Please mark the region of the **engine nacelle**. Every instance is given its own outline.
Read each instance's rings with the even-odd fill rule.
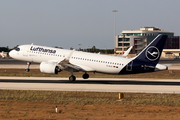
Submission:
[[[42,73],[53,74],[59,74],[57,73],[61,71],[60,70],[59,67],[53,64],[54,63],[46,62],[41,62],[40,66],[40,70]]]

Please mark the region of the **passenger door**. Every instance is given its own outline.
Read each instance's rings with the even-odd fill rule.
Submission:
[[[131,60],[131,63],[130,61],[126,67],[126,71],[132,71],[133,60],[132,62]]]

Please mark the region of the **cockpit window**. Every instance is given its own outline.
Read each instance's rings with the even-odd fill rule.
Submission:
[[[18,48],[15,48],[16,51],[20,51],[20,48],[16,47]]]

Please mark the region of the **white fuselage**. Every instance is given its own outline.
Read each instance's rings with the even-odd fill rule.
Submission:
[[[164,45],[167,38],[167,35],[158,35],[154,40],[135,57],[133,58],[126,58],[107,55],[103,55],[94,53],[90,53],[78,51],[61,49],[42,46],[32,45],[34,44],[28,45],[23,45],[19,46],[10,52],[9,55],[13,58],[29,62],[33,62],[40,63],[40,70],[42,73],[53,74],[57,74],[62,70],[70,71],[71,75],[69,78],[70,81],[74,81],[77,79],[76,78],[73,74],[73,72],[81,71],[86,72],[81,76],[85,79],[89,79],[89,75],[86,73],[88,72],[97,72],[113,74],[132,74],[139,73],[152,72],[162,70],[167,70],[168,68],[167,66],[158,64],[161,54]],[[25,69],[28,73],[30,63],[28,63],[28,67]],[[127,53],[131,51],[129,49]]]

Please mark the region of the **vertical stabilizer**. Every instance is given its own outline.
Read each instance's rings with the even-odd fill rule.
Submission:
[[[167,37],[167,35],[160,35],[162,34],[159,35],[143,50],[134,58],[134,60],[138,60],[140,61],[147,62],[151,63],[156,64],[158,63],[161,56],[162,51],[164,47]]]
[[[161,56],[162,51],[164,47],[167,37],[167,35],[159,35],[145,48],[135,57],[128,63],[127,64],[120,72],[119,74],[123,74],[136,73],[151,72],[154,72],[157,64],[158,63]]]

